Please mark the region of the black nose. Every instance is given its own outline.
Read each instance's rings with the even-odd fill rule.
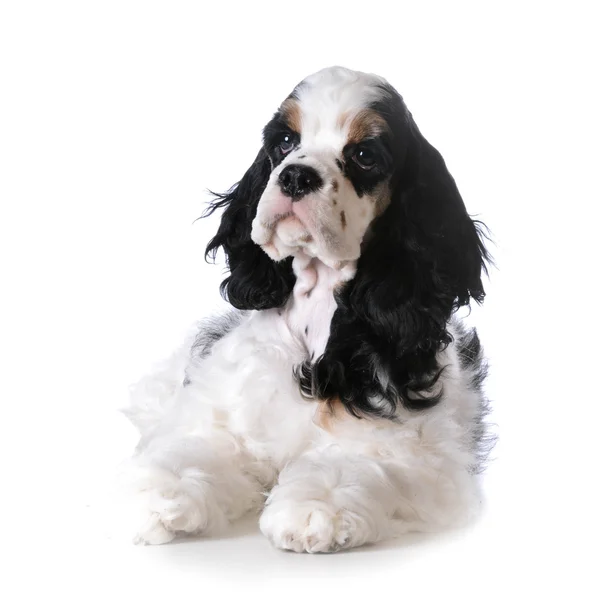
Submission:
[[[309,166],[296,164],[291,164],[284,168],[279,177],[279,184],[283,193],[288,196],[294,201],[298,200],[309,193],[317,190],[322,187],[323,182],[317,171]]]

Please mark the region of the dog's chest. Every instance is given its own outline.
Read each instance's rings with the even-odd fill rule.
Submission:
[[[308,360],[317,359],[324,351],[329,337],[331,320],[337,307],[334,296],[335,290],[353,277],[356,271],[355,264],[347,264],[341,269],[334,269],[327,266],[317,259],[297,256],[294,260],[293,267],[297,278],[292,296],[286,305],[284,313],[286,322],[293,335],[306,347]]]

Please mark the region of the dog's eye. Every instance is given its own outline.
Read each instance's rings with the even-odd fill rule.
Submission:
[[[289,153],[296,145],[296,140],[292,133],[287,133],[283,135],[281,140],[279,144],[279,147],[282,153],[285,154]]]
[[[373,151],[366,147],[358,146],[353,156],[353,160],[363,169],[368,170],[372,169],[375,165],[375,155]]]

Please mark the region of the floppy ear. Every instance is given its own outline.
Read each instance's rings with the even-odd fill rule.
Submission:
[[[333,317],[330,336],[324,355],[313,368],[311,389],[314,396],[326,399],[338,397],[353,414],[369,413],[391,417],[399,403],[410,409],[424,409],[437,403],[442,394],[435,384],[442,371],[437,364],[436,353],[452,339],[446,327],[452,312],[472,299],[483,302],[484,294],[481,278],[487,256],[478,225],[469,217],[455,183],[438,151],[425,140],[405,109],[403,120],[392,132],[405,138],[393,154],[399,165],[391,180],[391,200],[389,206],[373,224],[371,237],[363,248],[354,279],[343,287],[336,296],[338,307]]]
[[[290,259],[279,262],[272,261],[266,253],[251,240],[251,226],[256,213],[259,200],[267,184],[271,169],[270,161],[262,148],[254,162],[238,184],[225,194],[215,194],[215,199],[204,215],[209,215],[219,208],[224,207],[221,222],[217,233],[207,245],[206,256],[214,258],[218,249],[222,247],[225,253],[230,275],[221,283],[221,293],[235,308],[247,310],[259,310],[282,306],[286,301],[293,288],[295,280]]]

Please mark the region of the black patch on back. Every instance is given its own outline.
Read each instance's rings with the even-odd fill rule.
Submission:
[[[204,320],[200,323],[199,330],[195,340],[191,348],[191,357],[202,359],[208,357],[211,353],[213,345],[238,326],[245,317],[247,313],[237,310],[233,310],[220,316],[211,317]]]
[[[471,430],[472,445],[477,461],[470,469],[472,473],[479,474],[484,471],[485,465],[496,442],[496,436],[490,433],[486,419],[491,410],[489,403],[483,391],[483,385],[488,373],[488,365],[484,355],[476,329],[466,330],[462,323],[455,323],[455,329],[456,343],[461,370],[468,376],[471,388],[476,392],[479,397],[477,414],[470,426]]]

